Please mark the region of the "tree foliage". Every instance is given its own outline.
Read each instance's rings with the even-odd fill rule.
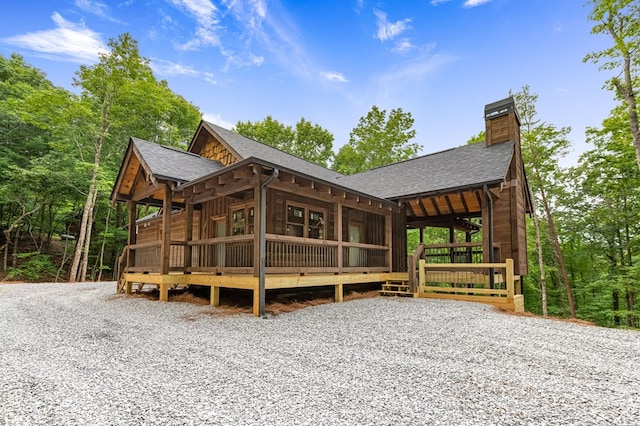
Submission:
[[[332,147],[334,138],[331,133],[317,124],[312,123],[302,118],[296,123],[295,128],[284,125],[268,115],[264,120],[254,122],[248,121],[244,122],[238,121],[234,127],[235,131],[245,136],[314,163],[326,167],[333,157]]]
[[[405,112],[400,108],[392,109],[387,116],[387,110],[381,110],[374,105],[367,115],[360,118],[358,125],[350,132],[349,142],[340,149],[336,155],[333,167],[336,171],[345,174],[352,174],[368,170],[373,168],[416,157],[420,149],[418,144],[409,141],[415,137],[416,132],[412,127],[414,123],[411,113]]]
[[[588,18],[596,23],[592,29],[592,34],[605,34],[611,37],[613,45],[603,50],[590,53],[583,60],[601,64],[600,70],[611,71],[617,73],[607,80],[607,87],[614,90],[619,99],[623,100],[627,106],[628,122],[635,149],[637,165],[640,169],[640,125],[638,115],[638,105],[637,101],[640,65],[640,2],[636,0],[592,0],[588,3],[594,6]]]
[[[139,55],[136,41],[127,33],[109,42],[110,51],[100,55],[98,63],[90,66],[80,66],[73,83],[80,89],[78,95],[53,86],[41,72],[25,64],[21,57],[13,55],[8,59],[0,56],[0,134],[0,150],[8,155],[0,155],[2,182],[0,186],[0,221],[3,229],[13,229],[16,234],[24,230],[49,244],[53,236],[71,233],[76,237],[75,255],[71,264],[63,263],[64,269],[70,269],[70,280],[84,280],[91,270],[103,266],[97,265],[91,237],[102,232],[109,226],[100,224],[108,218],[107,211],[113,209],[107,201],[129,137],[133,136],[184,148],[200,118],[199,109],[171,91],[166,82],[156,80],[148,60]],[[111,249],[111,259],[122,245],[122,235],[116,232]],[[111,228],[123,225],[122,214],[116,214]],[[22,211],[32,213],[23,217]],[[35,238],[37,249],[41,247]]]

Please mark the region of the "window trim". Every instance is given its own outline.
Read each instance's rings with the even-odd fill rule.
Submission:
[[[301,238],[310,238],[318,240],[327,240],[327,209],[316,205],[300,202],[287,200],[286,205],[285,224],[284,234],[289,235],[286,229],[290,226],[301,226],[299,223],[289,222],[289,208],[294,207],[303,210],[303,234]],[[322,238],[315,238],[310,236],[310,211],[321,213],[324,221],[322,228]]]

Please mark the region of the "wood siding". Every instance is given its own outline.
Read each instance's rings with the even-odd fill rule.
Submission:
[[[216,139],[212,136],[208,136],[207,141],[202,148],[198,154],[203,157],[219,162],[225,166],[235,163],[237,160],[233,154],[223,145]]]
[[[511,112],[506,115],[487,121],[487,145],[509,141],[514,141],[515,150],[504,186],[497,199],[494,198],[494,215],[493,219],[494,233],[494,243],[500,246],[500,263],[511,257],[514,261],[515,274],[520,275],[526,275],[528,271],[526,230],[526,203],[524,171],[521,152],[519,128],[516,114]]]
[[[407,272],[407,232],[406,228],[407,218],[405,211],[403,210],[399,212],[393,213],[391,221],[392,223],[392,272]]]

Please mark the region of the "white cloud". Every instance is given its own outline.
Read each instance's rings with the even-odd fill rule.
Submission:
[[[123,22],[113,17],[109,14],[108,7],[106,4],[96,0],[75,0],[75,5],[82,10],[113,22],[121,23]]]
[[[75,3],[76,6],[85,11],[99,16],[105,16],[107,11],[107,7],[105,4],[98,1],[84,0],[76,0]]]
[[[409,18],[402,20],[394,22],[389,22],[387,19],[387,15],[385,12],[378,10],[374,10],[374,14],[376,15],[377,19],[377,26],[378,28],[376,36],[380,41],[384,41],[393,39],[405,31],[411,28],[410,25],[411,19]]]
[[[151,68],[160,76],[190,76],[200,78],[213,85],[217,85],[218,83],[213,73],[200,71],[192,67],[160,59],[155,59],[151,61]]]
[[[464,4],[463,3],[463,7],[469,8],[479,6],[489,2],[493,0],[466,0]]]
[[[58,13],[54,12],[52,16],[56,29],[39,31],[2,39],[5,43],[34,51],[52,59],[82,63],[92,63],[98,61],[98,53],[108,51],[99,34],[85,27],[83,23],[78,24],[67,21]]]
[[[408,38],[404,38],[399,40],[398,40],[392,50],[397,53],[403,54],[411,51],[417,49],[417,48]]]
[[[214,4],[209,0],[171,0],[174,5],[184,10],[195,19],[198,24],[196,29],[194,38],[188,42],[177,47],[182,50],[195,50],[201,47],[210,45],[217,46],[221,46],[219,35],[217,34],[219,21],[218,16],[218,10]]]
[[[452,0],[431,0],[431,5],[436,6],[442,3],[445,3],[450,1]]]
[[[195,69],[191,67],[164,60],[154,59],[151,63],[152,69],[157,73],[161,75],[167,76],[186,75],[194,76],[195,75],[200,75],[200,72]]]
[[[412,86],[426,78],[453,60],[454,58],[443,55],[429,55],[425,53],[413,60],[405,63],[397,65],[387,72],[378,76],[375,80],[375,86],[380,98],[387,98],[398,92],[405,90],[408,86]],[[424,48],[429,50],[429,47]]]
[[[323,71],[324,72],[320,72],[320,75],[328,81],[345,83],[349,81],[345,78],[343,74],[337,72]]]
[[[240,1],[236,0],[222,0],[236,19],[237,23],[244,28],[242,37],[245,42],[244,53],[235,55],[228,58],[228,65],[239,66],[251,65],[255,66],[262,65],[265,60],[263,56],[254,54],[250,50],[252,44],[256,43],[270,54],[269,58],[294,74],[308,77],[318,74],[313,70],[309,56],[300,40],[300,36],[297,28],[288,18],[285,10],[281,8],[278,2],[269,3],[269,7],[276,7],[276,13],[267,8],[267,2],[263,0]]]
[[[213,123],[222,127],[230,130],[231,129],[236,125],[222,118],[223,117],[219,114],[205,113],[203,115],[203,120]]]

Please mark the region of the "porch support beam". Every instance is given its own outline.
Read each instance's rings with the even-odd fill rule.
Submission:
[[[389,272],[391,272],[393,268],[393,253],[392,230],[392,219],[391,214],[385,215],[385,244],[388,248],[388,257],[387,261],[388,263],[387,267]]]
[[[188,268],[192,266],[192,252],[193,246],[188,243],[193,240],[193,220],[194,208],[193,204],[187,203],[185,209],[185,242],[187,243],[184,247],[184,263],[183,267]]]
[[[127,259],[125,271],[129,267],[135,267],[135,251],[130,250],[129,247],[136,244],[137,238],[137,234],[136,232],[137,228],[136,224],[137,216],[137,203],[133,201],[127,201],[127,207],[129,214],[129,223],[127,247]],[[131,287],[130,284],[127,288],[127,294],[131,294]]]
[[[170,186],[165,183],[163,190],[164,194],[163,201],[162,229],[161,234],[160,266],[160,273],[164,275],[169,273],[170,248],[171,246],[171,220],[172,198],[172,194]],[[168,285],[164,283],[160,283],[160,301],[168,301]]]
[[[338,272],[341,273],[343,266],[343,246],[342,242],[343,230],[343,209],[342,202],[338,201],[336,204],[336,215],[335,235],[335,239],[338,243],[337,252],[337,264]]]
[[[257,294],[257,313],[260,317],[265,315],[266,285],[266,226],[267,186],[279,177],[279,169],[274,168],[271,175],[264,183],[260,184],[260,178],[257,179],[258,184],[256,190],[257,199],[254,205],[259,206],[256,213],[258,217],[254,217],[254,222],[257,226],[256,234],[258,234],[258,245],[259,271],[258,291],[254,291],[254,315],[256,312],[256,292]]]

